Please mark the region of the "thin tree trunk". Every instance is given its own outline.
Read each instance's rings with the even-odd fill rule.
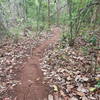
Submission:
[[[48,0],[48,28],[50,28],[50,0]]]
[[[0,22],[0,43],[2,43],[2,40],[4,37],[8,32],[8,31],[1,21]]]
[[[57,26],[59,26],[60,22],[59,23],[60,19],[60,9],[59,11],[60,7],[60,0],[57,0],[56,3],[57,15]]]
[[[69,20],[70,18],[69,31],[70,35],[69,42],[69,46],[73,46],[74,44],[73,33],[73,29],[72,16],[72,0],[67,0],[68,6]]]

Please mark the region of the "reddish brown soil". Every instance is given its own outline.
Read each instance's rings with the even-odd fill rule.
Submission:
[[[58,28],[54,28],[52,32],[53,34],[54,35],[50,38],[52,39],[46,40],[39,46],[35,49],[33,51],[33,58],[32,56],[29,60],[28,58],[28,61],[23,64],[23,69],[20,74],[20,76],[21,84],[17,86],[17,100],[44,100],[44,96],[45,98],[48,94],[48,90],[47,85],[46,87],[43,83],[43,74],[40,68],[40,60],[45,50],[46,49],[47,49],[49,44],[54,44],[59,39],[60,33],[60,29]]]

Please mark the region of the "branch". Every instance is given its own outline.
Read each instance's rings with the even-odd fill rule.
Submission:
[[[100,3],[98,2],[94,2],[96,3],[91,3],[85,6],[87,7],[80,9],[79,13],[81,14],[82,13],[88,8],[90,8],[92,6],[96,5],[100,5]],[[59,8],[59,11],[66,7],[68,4],[65,4],[63,7]],[[54,16],[57,12],[58,11],[54,12],[51,16],[50,14],[50,17]]]
[[[80,9],[79,13],[81,14],[82,13],[87,9],[91,7],[92,6],[96,5],[100,5],[100,3],[98,2],[94,2],[96,3],[91,3],[85,6],[87,7]]]
[[[65,4],[64,6],[58,9],[59,11],[66,7],[68,4]],[[54,12],[51,16],[50,14],[50,17],[54,16],[57,12],[58,11]]]

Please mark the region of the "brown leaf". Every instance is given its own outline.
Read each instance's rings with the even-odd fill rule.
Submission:
[[[2,100],[12,100],[9,98],[5,98]]]
[[[77,91],[76,90],[76,94],[82,97],[86,96],[85,95],[85,93]]]

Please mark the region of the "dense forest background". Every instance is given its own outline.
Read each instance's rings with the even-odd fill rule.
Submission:
[[[4,28],[5,26],[7,30],[8,29],[11,29],[11,31],[14,30],[15,27],[17,32],[19,29],[20,31],[19,27],[22,29],[26,28],[24,27],[29,27],[34,30],[36,31],[43,30],[43,29],[48,27],[48,26],[56,24],[57,25],[66,25],[71,24],[68,26],[73,27],[74,30],[78,31],[78,27],[77,25],[81,22],[79,21],[83,22],[79,27],[84,23],[84,27],[86,23],[86,25],[89,26],[89,24],[99,24],[99,16],[100,8],[99,3],[100,1],[98,0],[62,0],[41,0],[16,0],[18,1],[12,0],[1,0],[0,3],[0,21]],[[78,19],[80,20],[77,20]]]

